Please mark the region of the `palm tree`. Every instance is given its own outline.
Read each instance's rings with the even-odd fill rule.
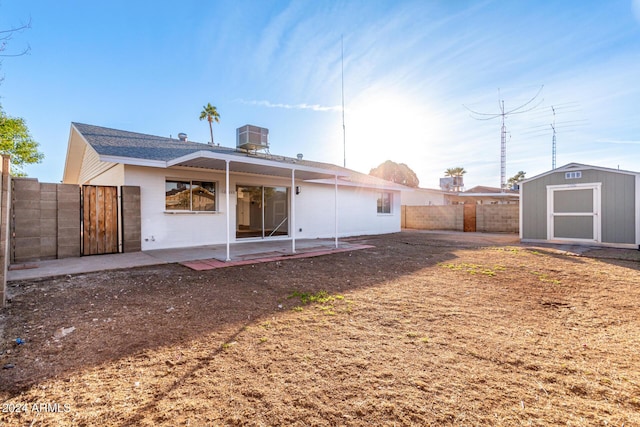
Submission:
[[[454,168],[449,168],[445,170],[445,176],[453,177],[453,191],[459,192],[463,186],[462,181],[463,183],[462,177],[467,171],[462,167],[452,167]]]
[[[463,167],[456,167],[452,168],[449,168],[445,170],[445,176],[453,177],[462,176],[467,172]]]
[[[214,143],[212,127],[212,122],[214,121],[218,124],[220,116],[215,106],[212,106],[209,102],[203,109],[200,114],[199,119],[204,121],[205,117],[209,123],[210,128],[211,140],[211,145],[215,144]]]

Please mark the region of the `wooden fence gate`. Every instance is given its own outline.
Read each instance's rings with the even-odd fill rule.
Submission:
[[[476,232],[476,203],[471,204],[467,202],[464,206],[463,230],[465,232]]]
[[[118,223],[118,191],[117,187],[111,186],[104,186],[84,185],[82,188],[82,217],[83,221],[82,232],[82,255],[91,255],[117,253],[119,240],[118,235],[119,224]]]

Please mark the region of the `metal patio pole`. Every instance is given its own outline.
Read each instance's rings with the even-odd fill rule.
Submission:
[[[229,173],[230,165],[230,161],[225,159],[226,166],[225,170],[226,178],[226,213],[226,261],[231,261],[230,254],[230,193],[230,171]]]
[[[291,221],[290,228],[291,226],[292,244],[292,253],[296,253],[296,229],[295,216],[296,212],[295,207],[295,199],[296,195],[295,184],[295,169],[291,169]]]

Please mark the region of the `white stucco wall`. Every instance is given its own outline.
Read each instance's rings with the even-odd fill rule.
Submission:
[[[432,189],[416,188],[414,189],[402,191],[402,205],[409,206],[418,206],[441,205],[446,205],[445,195],[443,191]]]
[[[221,244],[226,242],[226,223],[227,213],[224,172],[203,171],[192,169],[163,169],[133,166],[125,166],[125,185],[139,186],[141,190],[141,224],[142,250]],[[338,237],[359,235],[392,233],[400,231],[400,192],[393,192],[392,214],[377,214],[377,190],[339,186],[338,193]],[[335,236],[335,186],[297,181],[301,191],[295,198],[295,239],[310,238],[329,238]],[[218,213],[165,213],[165,180],[172,178],[209,181],[217,182],[217,197]],[[232,174],[230,178],[230,241],[235,243],[236,217],[236,185],[257,185],[291,187],[291,178],[283,178]]]
[[[378,190],[347,186],[338,186],[338,237],[361,235],[383,234],[397,232],[401,230],[400,218],[401,220],[400,192],[393,192],[393,202],[391,214],[377,214],[377,204]],[[296,198],[296,238],[326,238],[335,236],[335,207],[336,199],[334,186],[306,183],[301,183],[301,192]],[[298,231],[302,227],[302,232]]]

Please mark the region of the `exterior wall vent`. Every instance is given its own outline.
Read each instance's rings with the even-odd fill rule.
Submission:
[[[245,125],[237,129],[237,148],[248,151],[268,150],[269,146],[268,137],[268,129],[250,125]]]

